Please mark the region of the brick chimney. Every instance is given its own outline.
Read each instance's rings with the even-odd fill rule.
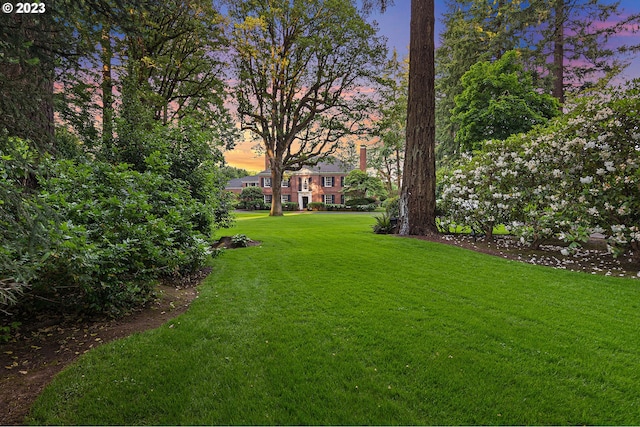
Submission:
[[[366,172],[367,168],[367,158],[366,153],[367,155],[367,150],[365,145],[361,145],[360,147],[359,162],[359,169],[364,172]]]

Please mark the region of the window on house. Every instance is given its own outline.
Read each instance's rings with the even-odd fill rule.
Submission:
[[[323,186],[326,187],[333,187],[334,185],[334,177],[323,177]]]
[[[281,186],[284,187],[289,187],[289,180],[285,179],[283,180],[282,181]]]
[[[272,202],[272,195],[264,195],[264,200],[265,204],[271,204]]]
[[[271,178],[263,178],[263,186],[266,188],[271,187]]]
[[[302,191],[308,191],[309,189],[309,178],[303,178],[302,181]]]
[[[335,195],[324,195],[324,203],[327,204],[334,204],[335,201],[334,196]]]
[[[283,203],[287,203],[291,201],[290,199],[290,195],[283,195],[281,196],[281,200]]]
[[[248,182],[250,183],[246,183],[246,187],[257,187],[258,185],[258,183],[256,182]]]
[[[341,176],[340,181],[340,186],[343,187],[344,187],[345,176]]]

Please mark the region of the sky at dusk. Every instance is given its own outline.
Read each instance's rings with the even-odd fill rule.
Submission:
[[[391,52],[395,47],[401,59],[408,54],[409,38],[410,10],[410,0],[394,0],[395,5],[388,7],[384,14],[373,14],[371,18],[378,23],[379,33],[388,39],[387,44]],[[243,168],[254,172],[264,169],[264,160],[250,149],[256,142],[243,142],[238,144],[234,150],[227,152],[225,156],[228,163],[233,166]],[[444,27],[440,19],[445,9],[444,0],[435,0],[436,26],[436,45],[440,33]],[[640,0],[621,0],[620,8],[625,14],[640,13]],[[624,79],[640,78],[640,57],[637,56],[623,74]],[[621,36],[621,44],[634,42],[632,40],[623,40],[630,37],[637,39],[640,35],[629,34]]]
[[[379,33],[387,37],[389,49],[396,48],[401,58],[407,55],[408,51],[409,41],[410,5],[410,0],[395,0],[394,5],[389,7],[384,14],[375,14],[371,17],[378,23],[379,29]],[[435,0],[436,28],[436,44],[438,44],[438,35],[445,28],[440,19],[446,8],[444,0]],[[640,0],[621,0],[619,9],[626,15],[630,15],[636,13],[640,13]],[[625,72],[623,76],[627,79],[640,77],[640,56],[636,58]],[[620,37],[623,44],[628,41],[624,38],[632,37],[636,39],[640,38],[640,34],[629,34]],[[614,0],[604,0],[603,3],[608,4],[614,3]]]

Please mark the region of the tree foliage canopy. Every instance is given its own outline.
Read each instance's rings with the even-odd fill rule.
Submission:
[[[617,2],[598,0],[535,0],[523,1],[451,0],[446,3],[447,9],[443,16],[445,26],[436,55],[437,83],[438,100],[437,105],[437,122],[438,158],[442,159],[447,156],[457,157],[462,153],[455,137],[459,126],[452,121],[450,112],[455,106],[455,97],[462,92],[461,79],[474,63],[496,60],[509,50],[519,50],[519,61],[532,74],[534,87],[544,93],[551,93],[562,102],[566,90],[579,89],[603,77],[620,72],[626,65],[631,53],[638,52],[638,43],[611,45],[610,40],[618,34],[639,31],[640,14],[626,14]]]
[[[232,41],[237,79],[235,94],[243,130],[251,131],[260,141],[270,163],[274,193],[272,215],[281,215],[279,187],[284,171],[297,170],[306,165],[314,165],[323,158],[335,152],[347,136],[363,131],[361,124],[368,114],[371,99],[366,86],[374,83],[377,68],[384,58],[385,48],[375,29],[361,17],[352,1],[328,0],[270,2],[254,0],[231,2],[231,16],[234,22]]]
[[[481,62],[474,65],[463,75],[461,83],[463,90],[455,99],[456,106],[452,111],[452,121],[460,126],[455,138],[462,150],[468,152],[479,149],[482,141],[489,139],[504,139],[513,134],[525,132],[559,114],[559,105],[557,100],[550,95],[535,91],[531,75],[518,61],[518,52],[510,51],[494,62]]]
[[[357,169],[351,171],[345,178],[343,192],[347,198],[354,199],[363,199],[368,197],[373,198],[379,198],[386,195],[382,182],[379,178],[370,176],[365,172]]]

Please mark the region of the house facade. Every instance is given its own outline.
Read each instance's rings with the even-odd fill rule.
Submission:
[[[343,192],[345,178],[353,168],[337,160],[333,162],[321,162],[314,166],[306,166],[298,171],[287,172],[286,177],[281,184],[281,196],[282,202],[290,202],[298,204],[299,209],[303,210],[307,208],[308,204],[314,202],[319,202],[327,204],[345,204]],[[270,168],[267,167],[257,175],[231,180],[225,189],[240,195],[243,188],[253,186],[262,188],[265,203],[271,204],[273,196]],[[365,172],[367,167],[365,146],[361,146],[359,156],[359,169]],[[269,165],[266,158],[265,166]]]

